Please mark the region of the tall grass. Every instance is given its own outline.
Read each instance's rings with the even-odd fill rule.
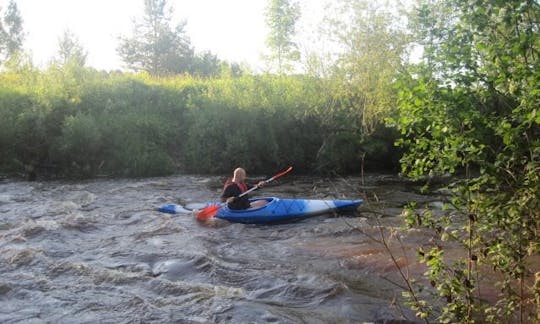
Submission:
[[[165,175],[178,172],[215,173],[227,172],[235,166],[242,165],[254,172],[269,172],[285,165],[295,165],[298,172],[311,173],[325,171],[358,172],[367,151],[375,160],[393,155],[380,147],[391,147],[394,136],[375,138],[365,138],[357,120],[335,102],[329,89],[322,80],[305,76],[248,75],[237,78],[199,79],[183,76],[161,79],[142,74],[106,73],[74,66],[51,66],[45,71],[29,69],[0,74],[0,173],[38,175],[78,178],[93,177],[100,175],[137,177]],[[374,144],[380,149],[370,151]]]

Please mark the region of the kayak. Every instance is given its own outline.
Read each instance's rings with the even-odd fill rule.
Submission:
[[[326,200],[304,199],[291,199],[272,197],[257,198],[250,199],[250,203],[257,200],[266,200],[267,204],[261,207],[253,208],[242,210],[233,210],[224,205],[220,207],[214,217],[222,219],[232,222],[256,224],[274,223],[298,220],[303,218],[326,213],[353,211],[364,202],[360,199],[354,200]],[[190,211],[179,205],[173,204],[168,204],[156,209],[161,212],[174,214],[181,213],[189,213]]]
[[[250,201],[262,200],[266,200],[267,204],[261,207],[253,208],[242,210],[231,210],[225,205],[218,210],[215,217],[232,222],[256,224],[283,222],[296,220],[316,215],[327,213],[353,211],[364,201],[360,200],[325,200],[303,199],[288,199],[273,197],[260,198],[250,199]]]

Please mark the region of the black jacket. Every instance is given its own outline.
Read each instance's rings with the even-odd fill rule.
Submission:
[[[226,185],[221,195],[222,202],[223,201],[230,197],[237,197],[234,201],[228,204],[229,209],[237,210],[246,209],[250,207],[250,203],[248,199],[248,194],[241,197],[238,197],[239,196],[242,192],[240,188],[236,183],[233,182],[227,185]],[[247,190],[251,189],[253,186],[246,183]]]

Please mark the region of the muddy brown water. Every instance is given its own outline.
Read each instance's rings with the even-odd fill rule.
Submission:
[[[0,322],[7,323],[326,323],[398,322],[413,315],[394,301],[401,293],[394,282],[399,281],[395,267],[381,245],[369,238],[379,232],[372,222],[376,215],[385,214],[380,220],[385,229],[400,225],[399,212],[408,200],[437,203],[437,197],[421,196],[407,183],[395,176],[375,174],[364,177],[335,178],[331,179],[289,176],[259,191],[255,195],[307,198],[364,198],[368,203],[355,212],[343,215],[326,214],[291,223],[272,225],[244,225],[218,220],[200,224],[191,214],[170,215],[157,212],[155,208],[168,203],[179,203],[193,210],[218,197],[223,177],[188,175],[132,180],[105,179],[77,182],[30,182],[7,180],[0,181]],[[413,253],[398,255],[398,262],[415,267]],[[420,235],[409,240],[411,244],[424,239]]]

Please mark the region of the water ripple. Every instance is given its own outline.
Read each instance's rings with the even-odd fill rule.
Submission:
[[[365,218],[324,215],[289,224],[266,226],[233,224],[217,219],[207,223],[198,223],[191,214],[170,215],[156,212],[154,207],[169,203],[179,203],[196,208],[216,198],[221,186],[221,177],[185,176],[132,180],[125,179],[84,181],[79,183],[51,182],[0,182],[0,323],[271,323],[350,323],[375,322],[381,313],[386,318],[399,317],[390,306],[394,293],[376,272],[384,268],[374,265],[385,264],[359,252],[371,249],[369,241],[355,230],[353,226],[368,226]],[[357,196],[359,191],[335,182],[331,189],[323,187],[326,182],[319,179],[299,178],[281,186],[265,188],[265,194],[313,197],[329,197],[335,190]],[[346,183],[361,183],[353,179]]]

